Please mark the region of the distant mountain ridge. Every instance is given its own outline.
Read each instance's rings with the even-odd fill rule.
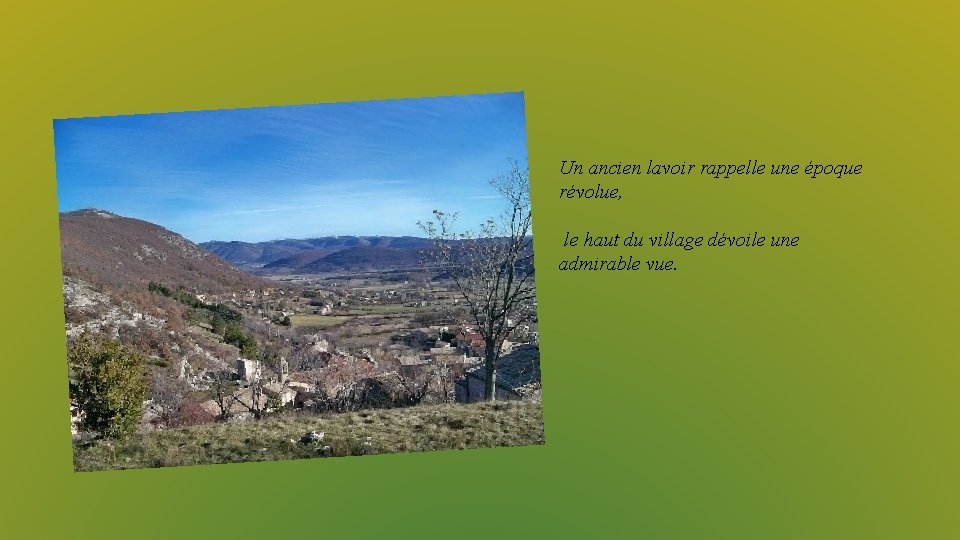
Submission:
[[[409,268],[415,267],[419,260],[419,252],[431,246],[430,239],[406,236],[332,236],[304,239],[286,239],[254,243],[235,241],[209,241],[198,245],[237,266],[253,273],[277,275],[295,273],[318,273],[351,270],[379,270]]]
[[[297,273],[310,273],[333,272],[343,270],[387,270],[415,268],[420,260],[419,250],[376,246],[358,246],[337,251],[316,260],[299,268]]]
[[[144,290],[151,280],[171,286],[186,286],[209,292],[222,292],[246,288],[260,288],[270,285],[266,281],[240,270],[218,256],[199,247],[179,234],[147,221],[125,217],[101,209],[85,209],[62,213],[59,217],[63,275],[77,277],[92,283],[117,288],[132,288]]]

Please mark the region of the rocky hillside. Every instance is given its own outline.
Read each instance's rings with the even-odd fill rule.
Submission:
[[[203,249],[176,233],[149,222],[120,216],[106,211],[87,209],[60,214],[60,231],[63,272],[65,276],[77,277],[95,285],[119,289],[143,289],[151,281],[177,286],[182,285],[204,292],[224,292],[237,289],[265,287],[267,283],[236,268],[221,258]]]

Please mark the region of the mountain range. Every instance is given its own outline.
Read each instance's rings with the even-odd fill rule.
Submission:
[[[306,239],[286,239],[254,243],[235,241],[212,241],[198,244],[204,249],[251,273],[272,275],[321,273],[330,272],[364,270],[391,270],[417,267],[420,258],[419,253],[430,246],[430,239],[405,236],[332,236]]]
[[[212,241],[196,244],[174,232],[152,223],[97,209],[84,209],[60,214],[60,224],[63,271],[65,276],[74,276],[94,284],[114,287],[145,286],[150,280],[173,286],[182,285],[210,292],[263,288],[270,285],[261,276],[332,273],[348,271],[374,271],[417,269],[422,259],[421,252],[431,247],[431,239],[407,236],[335,236],[301,239],[285,239],[253,243],[238,241]]]

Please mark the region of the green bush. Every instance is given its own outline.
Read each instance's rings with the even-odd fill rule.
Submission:
[[[243,357],[251,358],[256,355],[257,349],[257,343],[255,339],[252,335],[247,333],[236,323],[228,323],[224,332],[224,341],[239,348]]]
[[[85,333],[70,348],[68,358],[73,380],[71,384],[71,396],[83,414],[80,429],[95,431],[108,438],[121,439],[134,432],[139,425],[143,412],[143,402],[147,394],[148,386],[143,376],[144,360],[140,354],[125,348],[119,343],[100,336],[93,337]]]

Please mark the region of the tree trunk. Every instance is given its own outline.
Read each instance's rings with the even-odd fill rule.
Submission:
[[[496,401],[496,378],[497,356],[496,348],[493,343],[488,342],[486,346],[485,355],[485,368],[486,374],[485,378],[484,401]]]

